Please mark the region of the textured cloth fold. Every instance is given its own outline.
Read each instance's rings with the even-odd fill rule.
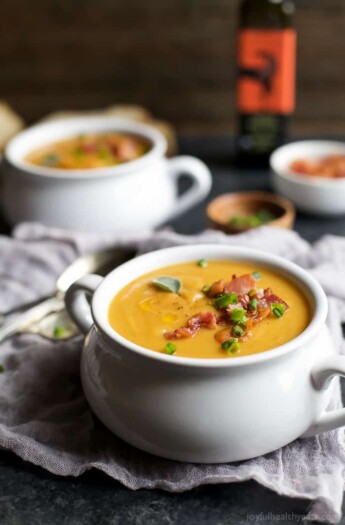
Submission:
[[[345,443],[343,430],[334,431],[312,438],[296,441],[277,451],[262,457],[233,464],[211,465],[184,464],[154,457],[133,448],[111,434],[92,414],[83,395],[79,375],[79,364],[82,341],[80,336],[69,341],[52,342],[31,334],[21,334],[1,344],[0,362],[5,366],[5,372],[0,375],[0,447],[14,452],[24,459],[59,475],[79,475],[91,468],[97,468],[130,488],[158,488],[176,492],[187,490],[203,484],[242,481],[252,479],[282,495],[307,499],[311,501],[309,517],[319,521],[336,522],[340,519],[344,485]],[[219,232],[208,231],[196,236],[182,236],[168,230],[156,232],[153,237],[148,232],[127,237],[97,236],[64,232],[46,228],[37,224],[22,224],[14,230],[12,238],[0,237],[0,313],[4,313],[27,302],[48,294],[54,290],[55,280],[64,268],[80,254],[111,246],[134,247],[143,252],[174,245],[198,243],[219,243],[254,247],[278,254],[303,266],[322,284],[328,296],[330,307],[329,325],[338,353],[345,353],[341,324],[345,321],[345,238],[325,236],[312,246],[293,232],[266,228],[235,236],[227,236]],[[342,406],[339,386],[335,390],[330,408]]]

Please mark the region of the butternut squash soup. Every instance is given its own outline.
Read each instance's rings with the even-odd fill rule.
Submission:
[[[45,146],[27,155],[25,160],[32,164],[70,170],[77,169],[85,169],[105,167],[115,165],[134,160],[142,156],[150,149],[147,141],[137,136],[124,133],[113,133],[91,134],[84,134]]]
[[[210,261],[202,260],[165,267],[143,275],[125,286],[112,300],[109,310],[109,320],[111,327],[128,340],[148,349],[172,355],[197,358],[213,358],[236,357],[258,353],[277,347],[297,337],[309,324],[311,313],[307,299],[296,285],[288,279],[269,269],[240,262]]]

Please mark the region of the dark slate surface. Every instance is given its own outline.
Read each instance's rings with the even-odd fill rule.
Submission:
[[[250,523],[277,524],[300,523],[308,508],[308,502],[280,497],[253,482],[238,484],[207,486],[180,494],[171,494],[160,491],[130,491],[100,473],[93,471],[78,478],[59,478],[29,464],[6,452],[0,452],[0,525],[176,525],[242,525]],[[201,156],[210,166],[215,180],[211,197],[227,191],[250,189],[270,189],[268,172],[242,171],[231,167],[231,140],[223,137],[210,139],[184,139],[181,144],[181,152]],[[345,235],[345,219],[321,219],[298,215],[295,229],[311,242],[326,233]],[[182,233],[194,233],[202,230],[206,224],[203,204],[173,223],[173,228]],[[0,223],[1,232],[9,231],[5,224]]]

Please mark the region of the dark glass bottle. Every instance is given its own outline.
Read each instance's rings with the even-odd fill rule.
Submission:
[[[289,118],[293,112],[295,104],[296,35],[293,25],[294,3],[290,0],[242,0],[240,7],[240,15],[237,46],[237,63],[238,69],[237,88],[238,135],[237,146],[238,160],[240,164],[254,166],[267,166],[270,153],[286,139]]]

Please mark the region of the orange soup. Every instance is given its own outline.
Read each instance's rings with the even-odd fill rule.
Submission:
[[[315,160],[309,159],[297,159],[290,164],[290,170],[295,173],[310,176],[314,176],[332,179],[345,178],[345,155],[339,154],[333,154]]]
[[[147,141],[137,136],[124,133],[114,133],[90,134],[85,134],[47,145],[27,155],[25,160],[30,163],[35,165],[66,169],[68,170],[98,168],[121,164],[127,162],[137,159],[144,155],[150,149]]]
[[[176,356],[199,358],[231,358],[263,352],[279,346],[298,336],[309,324],[311,316],[310,306],[302,291],[290,280],[269,269],[241,262],[209,261],[203,259],[199,261],[177,264],[159,269],[141,276],[125,286],[112,300],[109,310],[109,322],[113,329],[128,340],[148,349]]]

